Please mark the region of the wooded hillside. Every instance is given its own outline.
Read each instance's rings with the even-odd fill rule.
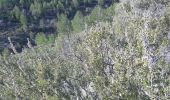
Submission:
[[[45,38],[40,38],[45,36],[41,34],[38,36],[40,39],[39,44],[34,48],[28,40],[27,44],[28,48],[19,53],[15,50],[15,46],[11,45],[15,54],[4,53],[0,57],[0,99],[5,100],[80,100],[170,100],[170,0],[120,0],[120,2],[109,7],[114,7],[114,13],[112,14],[111,21],[99,19],[95,24],[91,25],[85,24],[82,31],[77,32],[77,27],[75,32],[71,32],[68,34],[59,33],[53,42],[47,43]],[[77,23],[82,21],[78,21],[73,19],[70,23]],[[61,19],[66,17],[62,15]],[[66,23],[64,29],[69,29],[66,27]],[[92,20],[89,16],[89,21]],[[60,22],[65,23],[65,20]]]
[[[91,25],[100,20],[109,20],[113,19],[111,17],[114,12],[114,3],[118,2],[118,0],[0,0],[0,39],[1,37],[0,43],[0,52],[4,49],[2,48],[7,48],[9,47],[5,45],[1,45],[2,44],[9,44],[7,38],[10,37],[16,46],[19,52],[21,52],[22,48],[26,46],[26,42],[25,42],[29,37],[33,45],[37,44],[35,38],[41,36],[38,34],[44,35],[45,33],[46,38],[55,37],[59,33],[67,34],[71,32],[80,32],[84,27],[85,23],[89,25]]]

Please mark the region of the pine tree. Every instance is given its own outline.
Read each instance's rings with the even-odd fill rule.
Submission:
[[[71,22],[73,29],[74,32],[81,32],[79,31],[83,30],[84,26],[83,16],[81,12],[79,10],[74,17],[74,18]]]
[[[74,7],[77,8],[79,4],[79,1],[77,0],[73,0]]]
[[[15,6],[13,10],[15,18],[19,20],[20,18],[21,12],[18,6]]]
[[[95,21],[99,21],[103,19],[102,18],[103,14],[102,15],[103,12],[101,7],[99,6],[98,6],[94,8],[89,16],[86,16],[86,20],[88,23],[89,24],[95,23]]]
[[[98,0],[98,4],[102,6],[105,2],[105,0]]]
[[[30,9],[31,12],[33,16],[38,16],[36,17],[40,16],[41,12],[42,14],[42,4],[39,2],[35,1],[35,2],[31,4]]]
[[[25,31],[27,31],[27,19],[25,15],[23,14],[25,13],[21,13],[20,18],[20,23],[21,23],[24,30]]]
[[[66,33],[70,31],[70,24],[68,19],[66,15],[65,14],[61,14],[58,19],[57,25],[57,29],[59,33]]]

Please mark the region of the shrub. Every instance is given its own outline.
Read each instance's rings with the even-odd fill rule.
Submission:
[[[38,33],[35,38],[36,44],[38,45],[45,44],[49,41],[48,40],[46,36],[44,33]]]

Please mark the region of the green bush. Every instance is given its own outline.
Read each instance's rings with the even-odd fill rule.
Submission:
[[[45,44],[49,41],[48,40],[46,36],[44,33],[38,33],[35,38],[36,44],[38,45]]]

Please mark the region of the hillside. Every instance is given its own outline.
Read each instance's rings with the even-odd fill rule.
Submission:
[[[20,53],[13,54],[5,53],[0,57],[0,99],[5,100],[169,100],[170,98],[170,0],[120,0],[120,2],[114,5],[115,12],[112,16],[112,21],[99,21],[92,25],[85,24],[82,31],[69,33],[71,34],[58,33],[54,43],[41,44],[33,48],[28,41],[28,47],[30,48],[25,49]]]
[[[37,36],[38,38],[40,33],[41,34],[46,35],[47,41],[49,36],[55,36],[55,38],[58,33],[66,33],[68,34],[74,32],[79,32],[83,30],[84,24],[85,22],[89,25],[91,25],[95,23],[95,21],[102,20],[111,20],[111,17],[114,12],[114,4],[120,1],[117,0],[0,0],[0,42],[5,44],[9,44],[8,39],[6,38],[11,37],[13,43],[17,48],[18,53],[22,51],[22,48],[26,46],[26,42],[25,42],[29,37],[33,45],[37,45],[36,40]],[[9,49],[4,45],[0,45],[0,54],[4,48]]]

